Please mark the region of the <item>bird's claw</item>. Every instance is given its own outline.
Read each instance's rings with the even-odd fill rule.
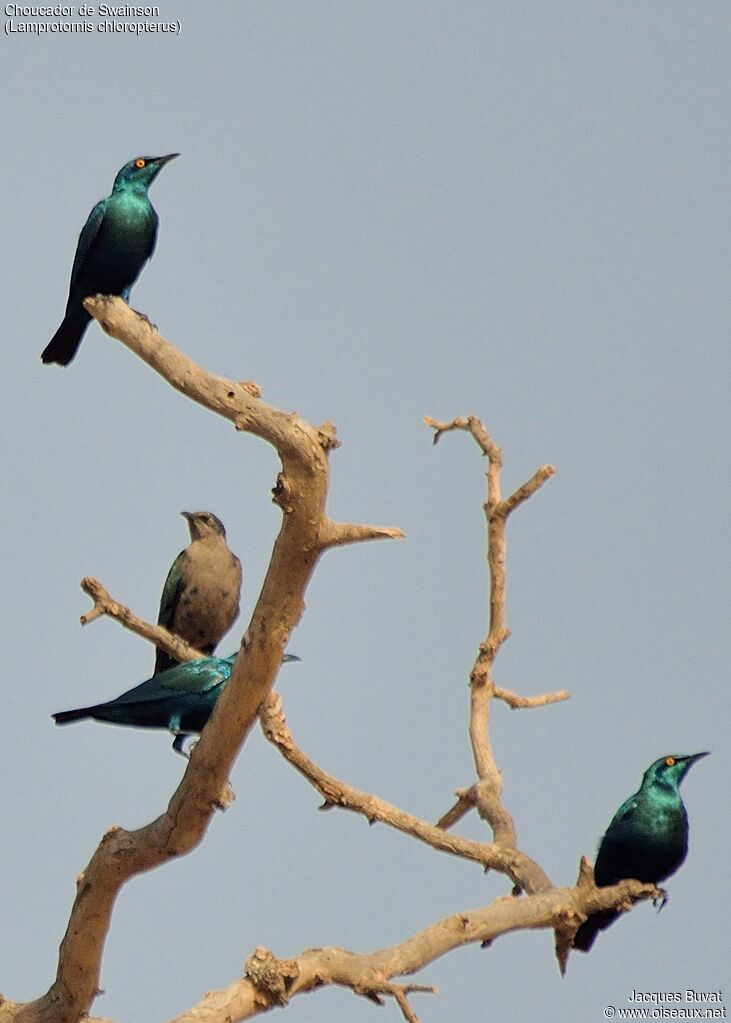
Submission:
[[[189,760],[190,758],[190,752],[185,750],[184,746],[185,742],[188,737],[188,733],[181,733],[176,733],[172,746],[173,750]]]
[[[660,894],[653,901],[653,906],[657,909],[658,913],[665,905],[669,900],[669,895],[667,891],[663,889],[659,888],[658,890]]]

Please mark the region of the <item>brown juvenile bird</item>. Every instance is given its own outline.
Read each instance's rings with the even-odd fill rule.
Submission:
[[[212,654],[220,640],[231,626],[238,615],[242,576],[241,562],[228,548],[224,526],[218,517],[210,512],[181,513],[188,521],[191,539],[190,545],[178,555],[171,567],[163,588],[158,618],[158,623],[182,638],[205,654]],[[156,649],[155,674],[174,666],[177,662],[160,648]]]

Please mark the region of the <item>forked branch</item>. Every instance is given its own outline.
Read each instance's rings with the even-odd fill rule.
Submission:
[[[279,695],[272,692],[261,710],[261,724],[265,735],[276,747],[286,760],[314,786],[324,798],[323,810],[340,807],[362,815],[371,823],[378,821],[415,838],[437,850],[476,862],[486,869],[491,868],[506,874],[518,885],[528,891],[542,891],[551,885],[540,867],[517,849],[504,847],[495,843],[482,843],[450,834],[444,830],[392,805],[379,797],[363,792],[328,774],[303,753],[294,740],[285,719]]]
[[[495,843],[508,848],[516,848],[516,829],[512,817],[502,802],[502,776],[495,761],[489,736],[490,702],[498,693],[492,674],[493,666],[502,645],[510,634],[506,624],[506,526],[509,515],[555,473],[551,465],[543,467],[504,501],[501,496],[502,451],[476,416],[467,416],[444,422],[425,416],[425,423],[433,429],[435,445],[445,433],[457,430],[469,432],[488,461],[487,478],[487,496],[484,506],[487,523],[487,558],[489,582],[489,614],[487,636],[480,646],[470,677],[470,710],[469,733],[477,780],[472,786],[459,792],[457,803],[440,818],[438,826],[444,829],[453,826],[473,805],[492,828]],[[500,689],[499,697],[514,707],[540,706],[567,698],[568,694],[562,692],[530,700]]]
[[[242,429],[266,441],[278,451],[282,464],[283,520],[264,583],[247,631],[247,643],[236,661],[231,676],[192,755],[183,778],[163,815],[135,833],[118,828],[108,831],[77,882],[77,891],[67,931],[60,948],[57,977],[45,995],[29,1004],[0,1003],[0,1023],[72,1023],[87,1014],[99,987],[101,959],[115,899],[126,880],[191,850],[202,840],[213,814],[226,791],[228,775],[278,671],[288,639],[303,613],[305,590],[329,537],[329,520],[325,509],[329,480],[328,452],[337,444],[331,423],[315,428],[294,413],[287,414],[256,399],[257,388],[208,373],[164,339],[149,322],[131,310],[121,298],[98,295],[85,301],[85,306],[107,331],[140,357],[177,390]],[[399,530],[383,528],[377,536],[398,536]],[[341,526],[339,542],[347,542],[343,534],[349,527]],[[375,539],[373,527],[365,527]]]
[[[280,960],[266,949],[257,948],[247,961],[245,977],[220,990],[209,992],[198,1005],[174,1018],[170,1023],[239,1023],[287,1003],[297,995],[327,985],[345,986],[356,994],[379,1001],[383,995],[394,997],[404,1013],[404,1000],[396,994],[434,989],[394,984],[393,978],[412,975],[443,955],[465,945],[479,943],[487,946],[499,936],[517,930],[550,928],[567,935],[573,933],[588,913],[607,908],[629,908],[638,901],[656,898],[658,892],[655,886],[626,879],[615,886],[599,889],[579,884],[573,888],[552,888],[549,892],[517,898],[511,896],[501,897],[486,907],[453,914],[432,923],[400,944],[369,953],[354,953],[338,947],[311,949],[292,959]],[[417,1018],[410,1007],[412,1015],[405,1019]]]

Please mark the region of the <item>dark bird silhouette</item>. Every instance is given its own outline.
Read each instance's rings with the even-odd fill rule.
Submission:
[[[88,718],[119,725],[134,727],[166,729],[174,734],[173,749],[184,755],[183,745],[191,733],[200,733],[208,720],[218,697],[228,682],[237,653],[225,658],[207,657],[176,665],[172,668],[154,676],[109,702],[52,714],[56,724],[61,725]],[[285,654],[282,663],[300,660],[295,655]]]
[[[164,165],[180,154],[171,154],[160,157],[140,157],[125,164],[116,176],[111,195],[97,203],[91,212],[80,234],[72,269],[68,300],[63,321],[41,356],[43,362],[67,365],[74,357],[91,317],[82,304],[83,299],[97,293],[119,295],[128,302],[131,288],[155,248],[159,219],[148,197],[148,188]]]
[[[688,846],[688,818],[678,787],[692,764],[709,753],[704,752],[692,755],[669,755],[654,762],[644,774],[639,791],[623,803],[610,824],[601,842],[594,867],[595,882],[598,887],[610,886],[627,877],[655,885],[675,873],[685,860]],[[591,914],[576,932],[573,947],[588,953],[599,931],[608,928],[621,914],[615,909]]]
[[[228,548],[225,529],[219,518],[210,512],[181,513],[188,521],[191,543],[173,562],[164,585],[157,622],[206,654],[212,654],[219,642],[238,616],[242,576],[241,562]],[[162,649],[156,648],[155,674],[167,669],[177,662]]]

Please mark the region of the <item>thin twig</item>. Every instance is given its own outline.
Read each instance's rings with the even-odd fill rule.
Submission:
[[[453,807],[440,817],[435,826],[441,829],[447,830],[452,827],[462,819],[473,807],[473,802],[468,790],[460,790],[455,794],[459,797]]]
[[[200,658],[206,655],[160,625],[153,626],[136,615],[126,606],[115,600],[105,587],[93,577],[84,577],[80,584],[82,590],[90,596],[94,602],[93,608],[80,617],[80,624],[84,626],[103,616],[112,617],[124,627],[161,648],[178,661],[182,662]]]
[[[407,1023],[420,1023],[416,1014],[410,1007],[404,988],[398,985],[390,985],[389,991],[393,996],[401,1010],[403,1016]]]
[[[537,470],[533,477],[521,486],[500,504],[495,513],[506,518],[522,503],[529,498],[549,479],[556,473],[552,465],[544,465]]]
[[[493,684],[492,691],[494,698],[501,700],[513,709],[527,709],[545,706],[570,699],[570,693],[565,690],[528,697],[520,695]]]

